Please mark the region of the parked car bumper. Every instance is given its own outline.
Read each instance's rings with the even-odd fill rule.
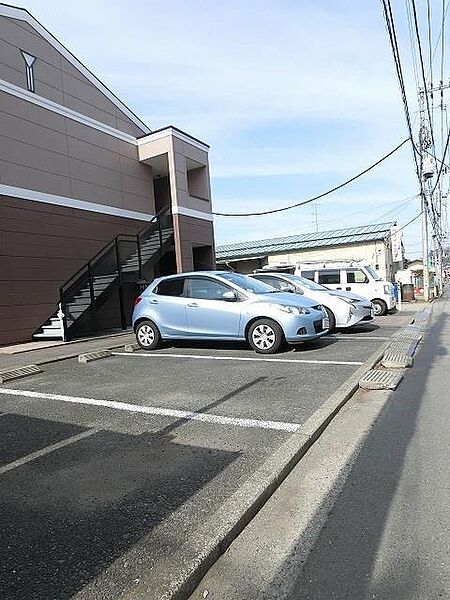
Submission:
[[[374,317],[374,312],[371,304],[360,303],[362,304],[353,305],[347,323],[342,327],[351,327],[356,325],[362,322],[369,322],[373,321]]]
[[[308,315],[292,315],[284,319],[282,325],[284,332],[286,341],[291,344],[299,343],[305,341],[318,338],[326,334],[329,329],[329,322],[326,314],[318,311],[313,311],[315,312]]]
[[[390,310],[394,309],[396,306],[396,301],[394,297],[393,296],[389,296],[384,298],[386,302],[387,306],[387,309]]]

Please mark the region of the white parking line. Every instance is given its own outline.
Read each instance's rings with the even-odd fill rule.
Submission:
[[[120,402],[81,397],[77,397],[22,390],[0,388],[0,395],[9,395],[39,399],[59,401],[87,405],[98,406],[127,412],[140,413],[159,416],[173,417],[179,419],[193,420],[217,424],[251,428],[255,428],[293,432],[297,431],[301,425],[296,423],[292,423],[235,418],[212,414],[172,409],[167,409],[158,407],[144,406]]]
[[[363,362],[355,361],[339,361],[323,360],[301,359],[284,359],[266,358],[246,357],[224,356],[219,356],[173,353],[152,353],[148,352],[144,353],[134,352],[135,353],[117,352],[112,352],[112,355],[117,356],[124,356],[130,358],[137,357],[135,356],[150,358],[177,358],[200,359],[209,360],[238,361],[261,362],[284,363],[309,364],[342,365],[362,366]]]
[[[96,429],[90,429],[79,434],[72,436],[61,441],[29,454],[19,459],[0,467],[0,475],[1,475],[18,467],[28,463],[40,457],[48,454],[92,435],[99,431]]]

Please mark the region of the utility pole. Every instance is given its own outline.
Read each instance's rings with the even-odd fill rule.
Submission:
[[[434,167],[430,160],[428,152],[428,148],[432,145],[430,135],[430,125],[428,122],[425,109],[425,98],[426,90],[419,89],[419,96],[420,121],[419,130],[419,142],[421,158],[420,167],[421,193],[422,225],[422,242],[423,264],[423,280],[424,300],[428,301],[430,297],[429,278],[429,267],[428,260],[429,248],[428,225],[428,205],[429,187],[426,182],[434,175]]]
[[[441,186],[436,189],[431,180],[435,173],[435,165],[428,149],[432,146],[431,125],[428,120],[425,108],[427,99],[426,95],[430,94],[432,99],[435,92],[440,92],[440,106],[442,112],[444,107],[443,98],[444,89],[450,89],[450,83],[445,85],[441,79],[438,86],[431,85],[419,90],[419,99],[420,119],[419,140],[421,159],[421,174],[422,226],[423,270],[424,300],[430,299],[429,275],[429,247],[428,212],[431,208],[433,231],[434,263],[439,292],[442,292],[444,279],[443,274],[443,253],[442,244],[447,228],[442,208],[442,201]],[[433,190],[435,194],[436,202],[433,202]],[[445,161],[445,156],[441,159]]]

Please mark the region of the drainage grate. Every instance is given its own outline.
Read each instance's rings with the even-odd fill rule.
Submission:
[[[395,389],[403,378],[403,373],[384,370],[380,370],[372,369],[365,374],[359,382],[359,386],[364,389],[371,390]]]
[[[98,351],[93,351],[88,353],[80,354],[78,357],[78,362],[82,363],[86,363],[104,358],[111,356],[111,351],[109,350],[96,350]]]
[[[404,329],[397,332],[392,336],[394,340],[401,339],[410,340],[420,342],[422,338],[422,335],[416,331],[413,331],[409,329]]]
[[[0,373],[0,383],[4,383],[4,382],[25,377],[31,375],[42,372],[40,368],[36,365],[27,365],[29,366],[20,367],[1,372]]]
[[[391,343],[385,352],[393,352],[402,353],[412,357],[415,353],[416,348],[418,344],[418,340],[398,340]]]
[[[381,365],[386,368],[395,368],[393,369],[411,367],[413,363],[413,357],[403,352],[397,352],[388,350],[384,355],[381,361]]]

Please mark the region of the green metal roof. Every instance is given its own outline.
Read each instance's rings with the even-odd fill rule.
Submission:
[[[236,243],[218,246],[216,250],[216,257],[219,262],[223,261],[265,256],[271,254],[325,247],[361,243],[379,240],[383,240],[387,237],[394,222],[390,222],[350,228],[319,232],[262,240]]]

